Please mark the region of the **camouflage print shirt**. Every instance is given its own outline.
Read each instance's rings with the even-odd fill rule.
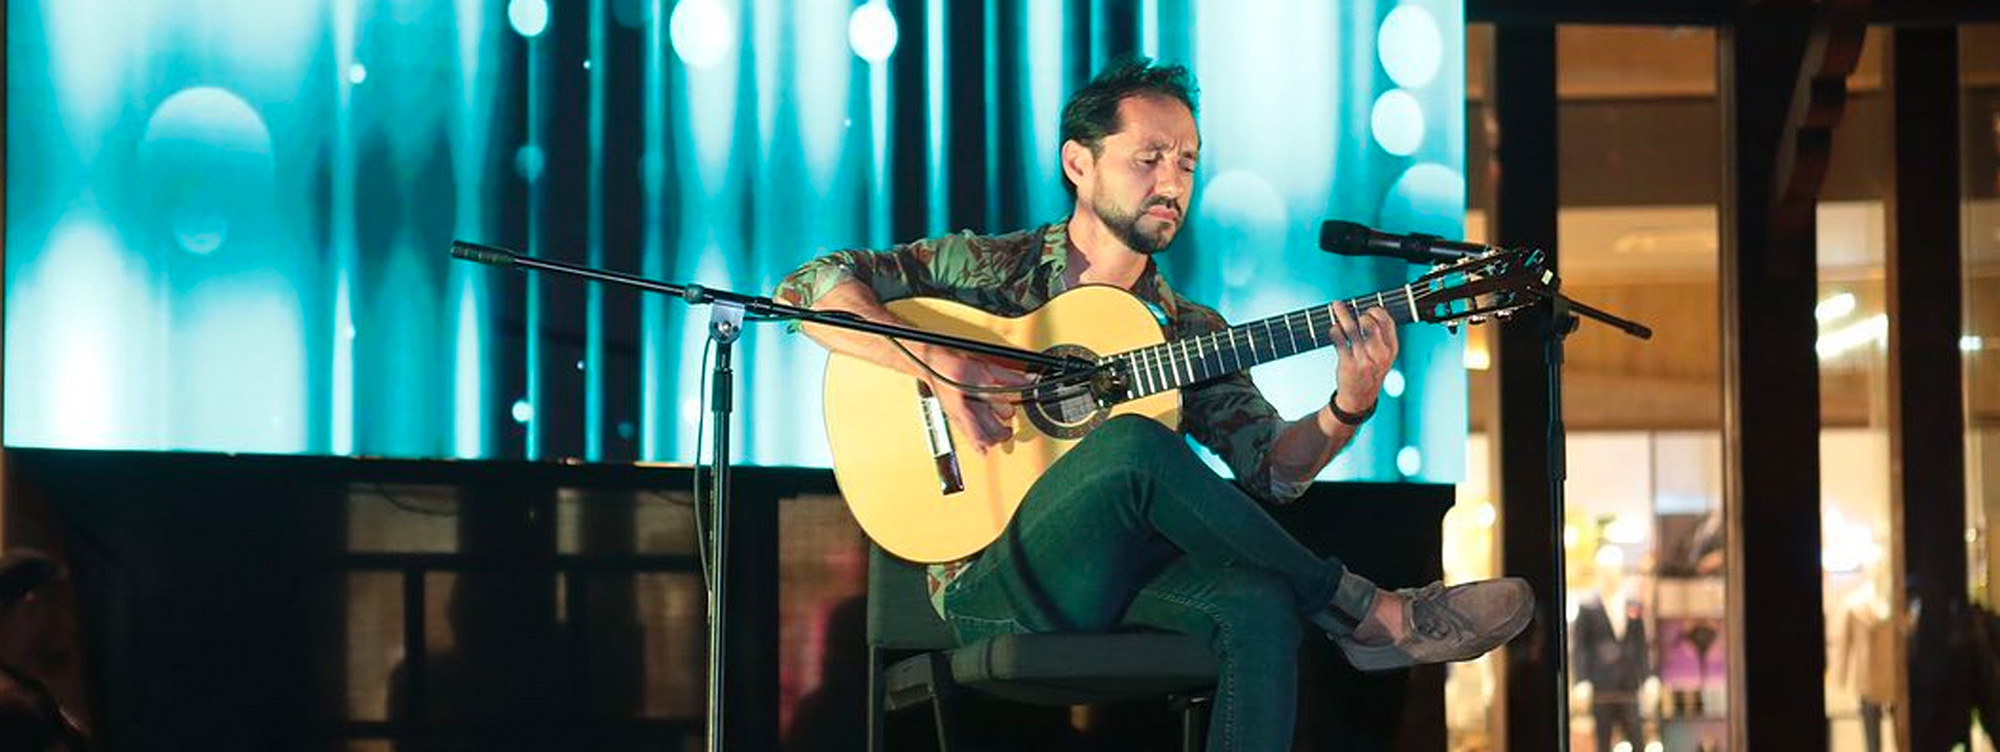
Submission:
[[[781,302],[806,308],[843,281],[858,280],[884,302],[913,296],[950,299],[997,315],[1016,316],[1035,310],[1067,289],[1066,273],[1070,244],[1065,220],[1036,229],[995,236],[976,236],[969,232],[912,242],[884,251],[841,251],[810,261],[783,279],[774,296]],[[1269,450],[1285,422],[1243,371],[1183,389],[1182,431],[1223,458],[1246,493],[1267,503],[1285,503],[1302,494],[1309,482],[1289,482],[1273,477],[1268,460]],[[1228,325],[1216,311],[1189,301],[1170,289],[1155,264],[1150,263],[1130,290],[1164,319],[1167,339],[1179,339],[1226,329]],[[942,615],[942,592],[973,558],[930,567],[930,591],[933,603]]]

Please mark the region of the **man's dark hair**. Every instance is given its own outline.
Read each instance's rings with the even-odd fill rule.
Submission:
[[[1059,144],[1074,140],[1090,149],[1094,155],[1100,153],[1103,139],[1123,128],[1118,113],[1119,104],[1126,98],[1136,96],[1158,96],[1171,98],[1184,104],[1192,114],[1197,111],[1198,90],[1192,75],[1184,65],[1160,65],[1145,57],[1129,55],[1116,58],[1090,82],[1072,94],[1062,112]],[[1063,176],[1064,185],[1073,198],[1077,188],[1065,172]]]

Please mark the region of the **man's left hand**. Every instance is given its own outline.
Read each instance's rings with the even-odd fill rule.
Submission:
[[[1335,399],[1340,410],[1353,414],[1366,414],[1375,407],[1383,381],[1399,352],[1395,323],[1383,308],[1371,308],[1358,316],[1346,304],[1336,302],[1331,304],[1334,322],[1330,330],[1339,357],[1336,376],[1338,393]]]

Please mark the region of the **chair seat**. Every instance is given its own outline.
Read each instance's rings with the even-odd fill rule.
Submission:
[[[1213,687],[1219,671],[1219,661],[1201,641],[1184,635],[1154,632],[1098,634],[1063,633],[1004,635],[947,651],[952,680],[958,685],[1010,701],[1040,705],[1071,705],[1157,697]],[[888,705],[893,710],[927,700],[932,686],[930,657],[921,655],[896,662],[885,673]]]

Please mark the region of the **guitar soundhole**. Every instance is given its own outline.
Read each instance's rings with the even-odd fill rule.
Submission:
[[[1048,382],[1039,384],[1025,395],[1022,407],[1030,422],[1043,434],[1060,439],[1074,440],[1086,435],[1106,418],[1109,410],[1099,405],[1088,383],[1070,383]],[[1077,345],[1059,345],[1046,351],[1049,355],[1074,357],[1094,361],[1098,358],[1094,352]]]

